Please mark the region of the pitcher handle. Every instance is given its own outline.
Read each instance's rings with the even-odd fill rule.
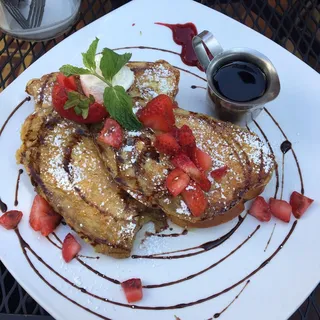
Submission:
[[[216,39],[211,32],[210,32],[206,30],[204,31],[194,37],[192,41],[193,47],[199,61],[205,70],[207,69],[210,62],[211,61],[207,53],[206,48],[209,50],[213,57],[214,57],[219,54],[223,51],[223,49],[220,44]]]

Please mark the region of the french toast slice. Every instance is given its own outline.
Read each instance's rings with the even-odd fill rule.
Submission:
[[[147,211],[145,207],[131,197],[117,186],[106,171],[97,147],[85,126],[75,124],[54,114],[50,115],[43,113],[35,112],[26,119],[21,132],[22,145],[17,154],[17,161],[24,165],[38,194],[45,198],[53,208],[57,212],[63,216],[67,224],[83,238],[95,247],[95,251],[119,258],[129,257],[131,251],[135,235],[139,228],[140,216]]]
[[[241,213],[244,209],[244,202],[260,194],[271,178],[275,163],[272,155],[256,134],[232,124],[216,120],[208,116],[191,112],[179,108],[174,110],[177,128],[185,124],[191,128],[195,137],[198,148],[209,154],[213,162],[213,170],[227,165],[229,169],[221,182],[216,182],[208,175],[212,182],[211,190],[206,194],[209,202],[207,210],[199,217],[192,216],[181,196],[173,197],[169,194],[165,185],[166,177],[173,167],[168,156],[158,153],[154,147],[155,134],[150,129],[144,129],[138,132],[125,132],[123,146],[117,151],[105,145],[100,147],[104,161],[115,181],[119,184],[137,199],[150,206],[160,206],[173,222],[183,227],[209,227],[229,221]]]
[[[143,104],[149,101],[160,94],[165,94],[169,96],[174,99],[178,92],[178,87],[180,79],[180,72],[165,60],[159,60],[154,62],[130,62],[126,65],[134,72],[135,78],[134,82],[128,91],[129,95],[136,101],[141,104]]]

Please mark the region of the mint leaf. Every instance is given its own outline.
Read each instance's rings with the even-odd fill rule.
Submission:
[[[66,76],[77,75],[91,74],[92,73],[88,70],[83,68],[76,67],[68,64],[67,65],[63,65],[59,70]]]
[[[112,118],[116,120],[122,127],[128,130],[138,130],[142,128],[142,125],[137,118],[133,112],[132,107],[133,103],[131,98],[126,92],[124,88],[120,86],[116,86],[114,87],[106,87],[104,93],[104,104]]]
[[[107,81],[112,82],[112,79],[120,70],[131,58],[132,54],[130,53],[126,53],[122,55],[120,55],[116,53],[110,49],[106,48],[104,48],[102,54],[102,56],[100,64],[100,68],[102,73],[104,77]]]
[[[96,53],[99,40],[97,37],[91,44],[89,48],[86,53],[82,53],[83,59],[83,64],[89,69],[94,70],[96,69],[96,65],[95,58]]]

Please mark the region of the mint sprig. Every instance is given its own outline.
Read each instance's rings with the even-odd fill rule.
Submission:
[[[77,92],[73,91],[69,91],[68,94],[68,99],[64,106],[65,110],[69,109],[74,108],[75,114],[80,115],[85,119],[88,117],[89,109],[90,104],[94,103],[95,101],[93,96],[91,94],[89,98]]]
[[[99,40],[97,37],[92,43],[86,53],[82,53],[83,63],[86,68],[81,68],[70,65],[65,65],[60,68],[60,70],[65,76],[90,74],[95,76],[104,82],[108,85],[104,91],[104,104],[111,117],[115,119],[124,128],[130,130],[138,130],[142,128],[142,125],[134,114],[132,109],[133,105],[132,99],[126,92],[124,88],[120,86],[112,86],[112,78],[119,72],[122,67],[126,65],[131,58],[131,53],[127,53],[120,55],[108,48],[103,49],[100,64],[101,75],[97,73],[96,68],[97,68],[95,58]],[[85,119],[88,115],[91,98],[84,99],[72,93],[70,97],[68,92],[68,100],[66,103],[65,108],[70,108],[74,107],[77,114],[81,114]]]

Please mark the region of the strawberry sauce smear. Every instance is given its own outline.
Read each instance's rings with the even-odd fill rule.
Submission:
[[[175,43],[182,46],[182,50],[180,55],[181,59],[186,65],[190,66],[194,66],[198,67],[202,72],[203,70],[200,64],[195,53],[192,45],[192,41],[193,37],[197,35],[198,33],[196,26],[190,22],[183,24],[171,24],[156,22],[155,24],[164,26],[169,28],[172,32]]]

